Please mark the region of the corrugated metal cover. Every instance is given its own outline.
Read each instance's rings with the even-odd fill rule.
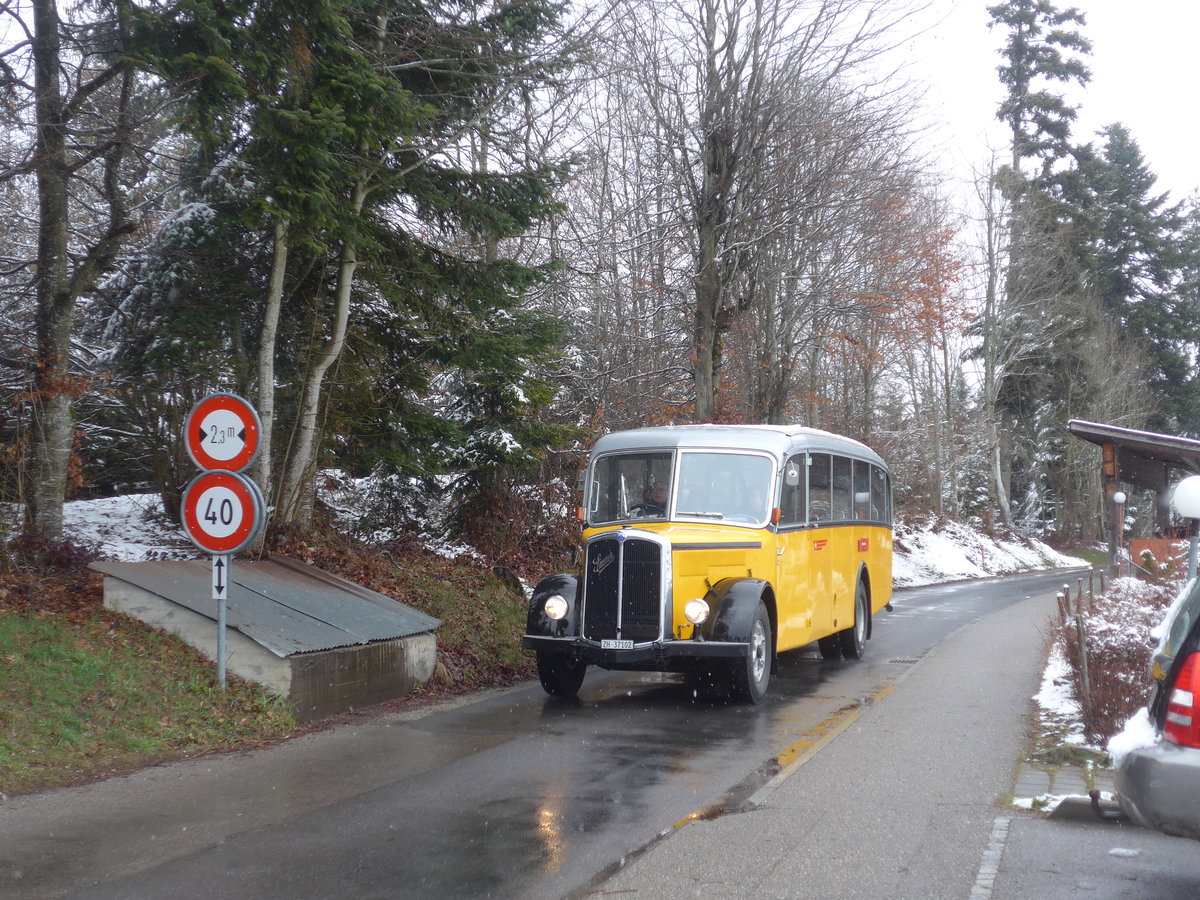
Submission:
[[[332,574],[285,557],[253,561],[233,560],[227,605],[227,624],[281,657],[399,638],[435,629],[441,622],[386,596]],[[210,560],[168,560],[143,562],[100,561],[90,566],[106,575],[118,578],[216,621],[217,601],[212,598],[212,565]]]

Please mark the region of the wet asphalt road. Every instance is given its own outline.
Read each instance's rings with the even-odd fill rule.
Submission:
[[[755,708],[698,698],[677,676],[590,672],[577,701],[549,700],[537,685],[490,696],[482,701],[418,718],[383,718],[294,741],[273,750],[195,760],[92,786],[11,801],[0,806],[0,897],[168,898],[173,897],[561,897],[583,891],[680,822],[739,805],[774,775],[799,736],[818,732],[833,716],[884,690],[943,638],[1001,607],[1054,589],[1070,578],[1060,572],[904,591],[896,596],[894,613],[880,613],[865,661],[823,662],[813,648],[784,655],[767,699]]]

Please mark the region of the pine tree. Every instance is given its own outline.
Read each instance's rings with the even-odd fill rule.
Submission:
[[[1070,130],[1077,111],[1059,94],[1050,89],[1053,83],[1086,85],[1090,78],[1090,71],[1079,57],[1090,54],[1091,44],[1074,26],[1084,27],[1085,16],[1076,7],[1060,10],[1049,0],[1009,0],[988,8],[992,20],[988,27],[1003,26],[1009,37],[1002,53],[1006,62],[997,69],[1007,93],[997,112],[997,118],[1009,125],[1011,134],[1012,170],[1020,173],[1024,160],[1040,161],[1042,177],[1050,177],[1055,163],[1071,155]]]
[[[1007,310],[1006,317],[989,324],[987,339],[1007,344],[1024,339],[1026,350],[1010,355],[1009,369],[993,390],[996,407],[988,412],[993,421],[996,491],[1001,521],[1011,520],[1005,499],[1024,507],[1026,523],[1039,528],[1054,515],[1052,459],[1037,453],[1047,417],[1066,414],[1067,382],[1078,369],[1083,299],[1074,245],[1075,213],[1063,200],[1063,182],[1070,177],[1075,151],[1069,132],[1076,113],[1055,85],[1086,84],[1091,74],[1080,57],[1090,52],[1090,44],[1078,29],[1086,23],[1083,14],[1074,8],[1060,10],[1049,0],[1010,0],[988,8],[992,27],[1003,27],[1007,36],[998,73],[1007,93],[996,114],[1011,130],[1011,164],[996,175],[1008,207],[1006,267],[1002,278],[992,282],[991,290],[1004,292],[1003,300],[989,296],[988,309]]]
[[[1086,280],[1119,330],[1125,353],[1146,357],[1149,385],[1159,404],[1147,423],[1158,430],[1196,434],[1200,424],[1200,414],[1195,410],[1198,391],[1195,349],[1200,343],[1200,308],[1186,272],[1194,266],[1195,247],[1188,241],[1185,231],[1187,223],[1183,204],[1170,204],[1167,193],[1155,193],[1156,178],[1127,127],[1116,123],[1102,130],[1100,151],[1091,151],[1080,167],[1075,200],[1088,227],[1080,248]]]
[[[542,91],[565,63],[559,44],[559,4],[537,0],[450,3],[268,0],[215,10],[228,18],[206,19],[206,0],[186,0],[162,31],[162,70],[189,89],[186,125],[200,151],[198,191],[234,180],[243,185],[218,202],[205,196],[228,234],[241,230],[247,239],[224,246],[227,261],[217,271],[245,273],[249,297],[230,306],[190,271],[173,273],[182,283],[159,285],[160,305],[182,289],[235,316],[218,335],[248,360],[257,355],[258,393],[277,401],[277,515],[303,528],[311,514],[312,484],[324,434],[341,457],[362,460],[365,446],[409,446],[405,464],[423,459],[409,433],[428,434],[430,413],[412,398],[437,385],[461,384],[468,393],[496,379],[503,384],[471,417],[433,429],[463,445],[480,442],[510,419],[535,416],[534,362],[556,341],[557,325],[523,309],[523,297],[548,271],[506,258],[503,245],[553,209],[552,188],[564,176],[563,166],[528,155],[504,129],[515,97]],[[515,441],[496,441],[495,458],[518,459]],[[179,54],[181,35],[217,53]],[[366,389],[343,376],[351,372],[371,380]],[[360,424],[374,426],[370,440],[354,435]]]

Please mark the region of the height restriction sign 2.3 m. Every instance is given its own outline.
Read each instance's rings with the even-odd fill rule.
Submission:
[[[189,484],[183,495],[183,527],[189,538],[203,550],[222,555],[236,554],[251,544],[264,524],[265,502],[257,486],[252,480],[234,472],[217,470],[202,473]]]
[[[205,397],[193,407],[186,420],[184,430],[186,448],[194,463],[203,470],[221,470],[241,472],[257,457],[261,439],[261,422],[256,410],[245,400],[233,394],[219,393]]]

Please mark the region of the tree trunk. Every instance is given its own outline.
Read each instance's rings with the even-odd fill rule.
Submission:
[[[725,292],[722,253],[734,185],[734,167],[730,97],[736,94],[737,83],[723,83],[720,54],[733,52],[727,44],[723,49],[718,34],[719,11],[716,3],[702,4],[705,52],[700,118],[701,168],[699,195],[696,199],[697,243],[693,352],[696,399],[694,418],[699,422],[711,421],[716,414],[720,387],[720,321]]]
[[[329,337],[309,369],[303,390],[290,457],[280,490],[276,516],[278,521],[306,527],[312,524],[312,468],[316,460],[319,431],[317,423],[324,377],[340,356],[345,344],[354,274],[358,264],[355,248],[347,241],[342,248],[334,299],[334,322]],[[360,213],[368,191],[365,182],[360,181],[355,188],[351,202],[354,214]]]
[[[719,386],[716,354],[718,345],[716,327],[717,312],[719,308],[721,292],[720,278],[716,270],[715,236],[701,234],[702,245],[695,291],[696,297],[694,316],[693,366],[695,393],[695,406],[694,419],[698,422],[707,422],[712,420],[715,414]]]
[[[68,170],[64,102],[59,78],[60,60],[60,25],[55,0],[33,0],[34,26],[33,52],[35,74],[37,133],[36,168],[39,208],[36,290],[36,352],[34,377],[33,450],[33,481],[28,499],[28,524],[33,531],[53,540],[62,537],[63,507],[72,437],[72,407],[68,376],[73,300],[69,292],[68,229]]]
[[[287,223],[279,217],[274,224],[274,245],[264,319],[260,334],[257,387],[257,408],[261,421],[261,449],[255,464],[254,478],[269,501],[273,496],[271,488],[272,468],[271,450],[274,419],[274,361],[278,324],[280,314],[289,249]]]
[[[70,375],[72,324],[76,299],[90,291],[133,226],[126,219],[125,200],[118,176],[132,130],[130,117],[133,71],[128,61],[123,59],[85,80],[82,69],[63,73],[62,26],[54,0],[32,0],[33,34],[31,45],[34,73],[34,110],[37,136],[33,163],[38,195],[38,228],[35,288],[35,353],[33,379],[32,454],[32,483],[25,497],[27,529],[50,539],[62,538],[64,501],[73,442],[73,398],[80,386]],[[101,162],[103,171],[98,191],[109,208],[108,230],[89,247],[81,260],[72,264],[69,227],[71,179],[76,176],[70,155],[84,153]],[[94,139],[98,143],[84,147],[79,136],[68,134],[71,106],[123,76],[115,117],[108,132]],[[129,30],[128,5],[118,2],[116,31],[123,41]],[[69,103],[63,85],[74,83],[74,100]]]
[[[989,425],[989,441],[992,447],[993,477],[997,506],[1001,522],[1006,527],[1012,527],[1011,506],[1007,488],[1003,475],[1004,470],[1001,444],[996,422],[993,420]]]

